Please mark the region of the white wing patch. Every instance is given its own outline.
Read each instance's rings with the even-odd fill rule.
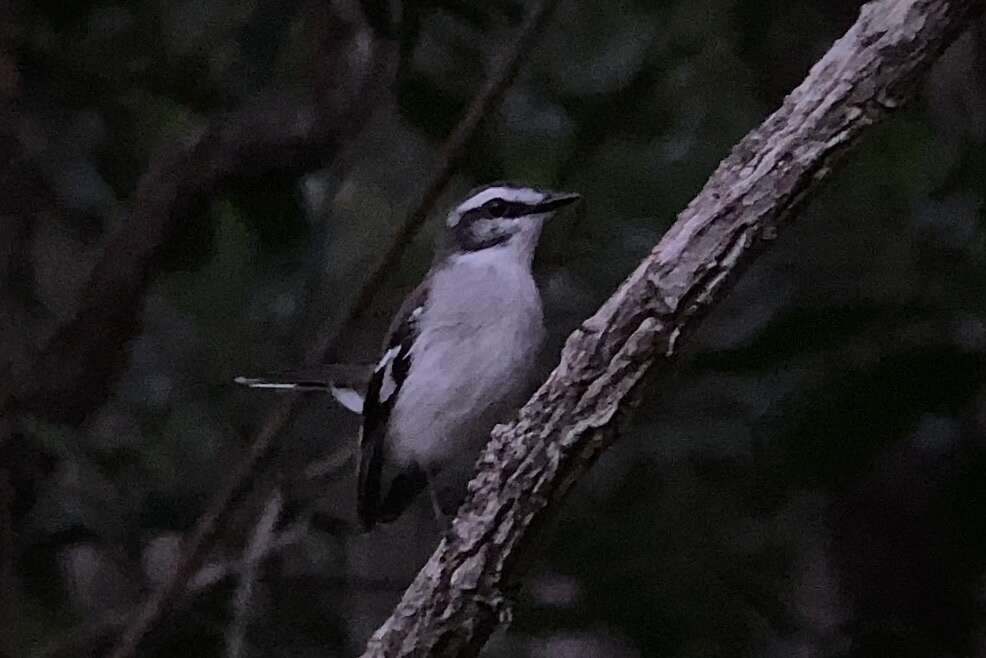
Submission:
[[[379,404],[386,403],[394,394],[403,382],[396,381],[394,369],[398,359],[407,360],[413,347],[413,341],[404,340],[386,351],[375,369],[375,373],[382,373],[378,399]],[[413,309],[404,322],[407,332],[415,332],[414,328],[424,311],[424,307],[420,305]],[[403,377],[407,373],[398,373]]]
[[[387,350],[376,367],[375,372],[379,372],[383,371],[382,380],[379,395],[379,402],[383,403],[387,402],[397,389],[397,384],[393,375],[393,363],[401,351],[402,347],[400,344]]]
[[[379,372],[389,367],[392,363],[394,359],[400,352],[400,344],[387,350],[381,358],[374,370],[374,372]]]
[[[534,189],[525,187],[494,186],[485,189],[466,199],[449,215],[448,224],[450,228],[456,226],[465,213],[481,206],[492,199],[499,198],[509,202],[518,202],[528,204],[537,204],[544,200],[544,194]]]
[[[331,386],[330,390],[335,400],[348,410],[357,414],[362,414],[364,403],[364,396],[356,390],[348,387]]]

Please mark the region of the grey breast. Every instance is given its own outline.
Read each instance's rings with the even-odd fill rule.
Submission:
[[[395,408],[391,426],[397,432],[390,437],[394,457],[400,460],[414,460],[434,473],[452,466],[469,471],[494,424],[506,420],[530,389],[534,365],[544,337],[543,319],[540,299],[529,270],[521,264],[497,262],[476,258],[464,259],[434,274],[429,307],[421,319],[421,333],[415,345],[413,366]]]

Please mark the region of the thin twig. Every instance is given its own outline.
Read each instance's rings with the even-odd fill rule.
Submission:
[[[135,655],[139,642],[173,607],[185,589],[185,585],[197,571],[202,561],[214,543],[220,529],[231,512],[233,505],[246,488],[257,467],[272,446],[274,438],[290,419],[295,403],[294,396],[278,400],[245,454],[234,467],[233,471],[216,494],[183,545],[181,558],[171,577],[149,595],[124,630],[118,643],[110,654],[110,658],[128,658]]]
[[[31,654],[35,658],[56,658],[60,656],[90,655],[93,645],[125,627],[132,617],[132,606],[127,605],[108,610],[47,642]],[[205,592],[230,578],[241,576],[246,568],[246,560],[216,561],[203,565],[189,581],[181,599],[182,604],[189,603],[193,595]],[[297,544],[310,533],[307,520],[302,520],[270,538],[263,558],[266,559]]]
[[[306,466],[298,478],[302,481],[324,481],[334,479],[352,464],[356,452],[348,445],[337,449]]]
[[[251,538],[245,550],[239,582],[233,598],[233,619],[226,633],[226,658],[240,658],[243,654],[251,614],[253,595],[263,562],[272,549],[275,536],[274,530],[282,509],[283,499],[280,489],[276,489],[270,497],[255,527]]]

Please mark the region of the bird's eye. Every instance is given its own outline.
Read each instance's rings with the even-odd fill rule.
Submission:
[[[493,199],[486,204],[485,207],[489,214],[493,217],[503,217],[507,210],[507,205],[502,199]]]

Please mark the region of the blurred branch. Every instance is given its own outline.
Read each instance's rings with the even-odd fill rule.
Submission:
[[[227,116],[218,117],[198,138],[158,156],[138,184],[133,212],[109,242],[90,276],[74,319],[61,326],[52,339],[0,386],[0,413],[25,411],[54,420],[78,424],[103,402],[126,358],[125,343],[139,331],[143,295],[157,259],[181,225],[226,184],[239,179],[262,176],[275,171],[306,171],[325,165],[363,127],[380,92],[389,86],[396,45],[373,35],[364,21],[358,20],[359,8],[355,0],[332,2],[333,18],[321,18],[313,99],[295,99],[275,93]]]
[[[985,7],[980,0],[885,0],[864,5],[857,23],[836,43],[775,113],[736,146],[650,254],[601,308],[568,338],[557,368],[510,425],[498,426],[480,460],[466,500],[447,535],[406,592],[394,612],[369,641],[364,657],[476,655],[497,625],[511,618],[508,596],[543,524],[583,473],[614,439],[617,426],[638,399],[645,377],[658,368],[667,367],[699,320],[729,288],[736,275],[775,237],[778,228],[792,219],[797,208],[830,174],[837,161],[873,125],[914,95],[917,84],[935,59]]]
[[[264,540],[262,555],[255,564],[249,565],[246,556],[240,561],[214,561],[202,566],[187,583],[181,602],[188,605],[193,595],[203,593],[233,577],[245,577],[250,569],[255,570],[265,560],[297,544],[309,534],[309,522],[305,520],[293,524],[276,535],[272,534]],[[57,658],[61,656],[91,655],[95,644],[103,641],[126,626],[132,618],[132,605],[108,610],[97,617],[75,627],[58,637],[47,642],[30,655],[36,658]]]
[[[240,658],[244,653],[245,641],[251,615],[253,594],[264,560],[270,552],[276,538],[275,529],[282,508],[283,498],[279,490],[275,490],[269,499],[254,529],[253,534],[245,550],[239,582],[233,598],[233,619],[226,635],[226,658]]]
[[[305,355],[305,366],[318,365],[334,349],[378,290],[388,267],[397,261],[412,236],[421,226],[461,158],[463,150],[484,118],[512,81],[540,31],[546,23],[558,0],[541,0],[529,13],[516,39],[503,56],[496,71],[479,91],[463,118],[444,145],[438,167],[414,211],[400,228],[377,266],[372,272],[340,324],[333,320],[326,322]],[[272,448],[274,439],[291,419],[298,399],[293,396],[277,401],[246,451],[200,518],[183,549],[182,558],[172,577],[149,596],[126,629],[110,658],[126,658],[133,656],[141,639],[172,607],[209,549],[240,495],[249,485],[260,464]]]

